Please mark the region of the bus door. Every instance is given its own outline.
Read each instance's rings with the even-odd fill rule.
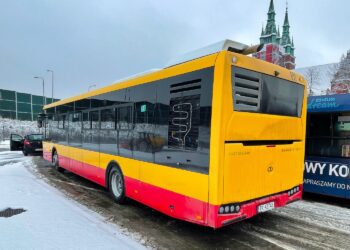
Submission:
[[[133,157],[133,127],[134,129],[133,120],[133,104],[123,104],[116,106],[117,123],[116,121],[117,133],[117,143],[116,147],[117,155],[122,156],[122,158],[117,159],[123,173],[126,189],[126,195],[139,201],[139,192],[140,188],[139,179],[139,168],[138,163],[128,160]]]
[[[96,182],[97,181],[96,176],[97,176],[96,172],[99,168],[100,163],[99,142],[100,114],[100,110],[94,110],[87,112],[83,112],[83,137],[82,142],[84,150],[82,154],[83,164],[83,170],[82,174],[87,178]]]
[[[117,113],[117,128],[118,132],[117,151],[118,155],[125,157],[132,158],[133,136],[132,138],[133,128],[133,107],[130,103],[125,105],[121,105],[116,107]]]
[[[82,153],[81,149],[82,145],[82,113],[78,112],[80,113],[73,113],[69,114],[68,136],[69,152],[69,157],[70,161],[69,166],[71,171],[81,173],[83,164],[82,159]]]

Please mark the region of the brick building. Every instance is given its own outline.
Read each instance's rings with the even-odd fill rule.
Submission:
[[[260,43],[264,45],[263,49],[257,53],[256,52],[253,56],[260,59],[276,64],[289,69],[295,69],[295,60],[294,51],[295,49],[293,39],[291,39],[289,30],[290,28],[288,14],[288,7],[286,10],[283,27],[282,34],[281,37],[279,26],[277,29],[275,19],[276,13],[274,9],[274,4],[273,0],[271,0],[269,8],[267,15],[268,17],[265,30],[263,26],[260,38]]]

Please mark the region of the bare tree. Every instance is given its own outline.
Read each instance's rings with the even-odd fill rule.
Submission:
[[[330,80],[331,78],[331,82],[333,80],[335,76],[339,69],[339,63],[332,63],[334,64],[330,64],[327,69],[327,72],[326,72],[329,77]]]
[[[309,94],[310,96],[313,95],[314,92],[313,89],[315,86],[319,85],[320,77],[320,72],[318,68],[316,67],[311,67],[306,70],[305,76],[308,83]]]

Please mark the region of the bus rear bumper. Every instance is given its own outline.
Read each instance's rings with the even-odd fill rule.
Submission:
[[[291,203],[302,199],[302,185],[299,185],[299,191],[295,192],[296,193],[289,195],[288,191],[274,195],[251,201],[240,203],[240,211],[237,213],[231,213],[223,214],[219,212],[221,206],[211,206],[210,210],[210,217],[208,221],[209,226],[214,228],[218,228],[232,224],[252,217],[263,212],[258,212],[259,206],[273,203],[273,209],[285,206]]]

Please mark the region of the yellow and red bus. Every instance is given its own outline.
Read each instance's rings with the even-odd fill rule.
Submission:
[[[205,50],[200,50],[160,70],[125,80],[118,83],[50,104],[44,107],[47,117],[47,138],[43,143],[44,158],[49,161],[60,171],[65,169],[84,177],[107,188],[116,202],[121,203],[128,197],[144,204],[172,217],[210,227],[217,228],[252,217],[257,214],[301,199],[303,176],[305,127],[306,117],[306,82],[302,76],[279,66],[245,55],[252,49],[242,44],[227,40]]]

